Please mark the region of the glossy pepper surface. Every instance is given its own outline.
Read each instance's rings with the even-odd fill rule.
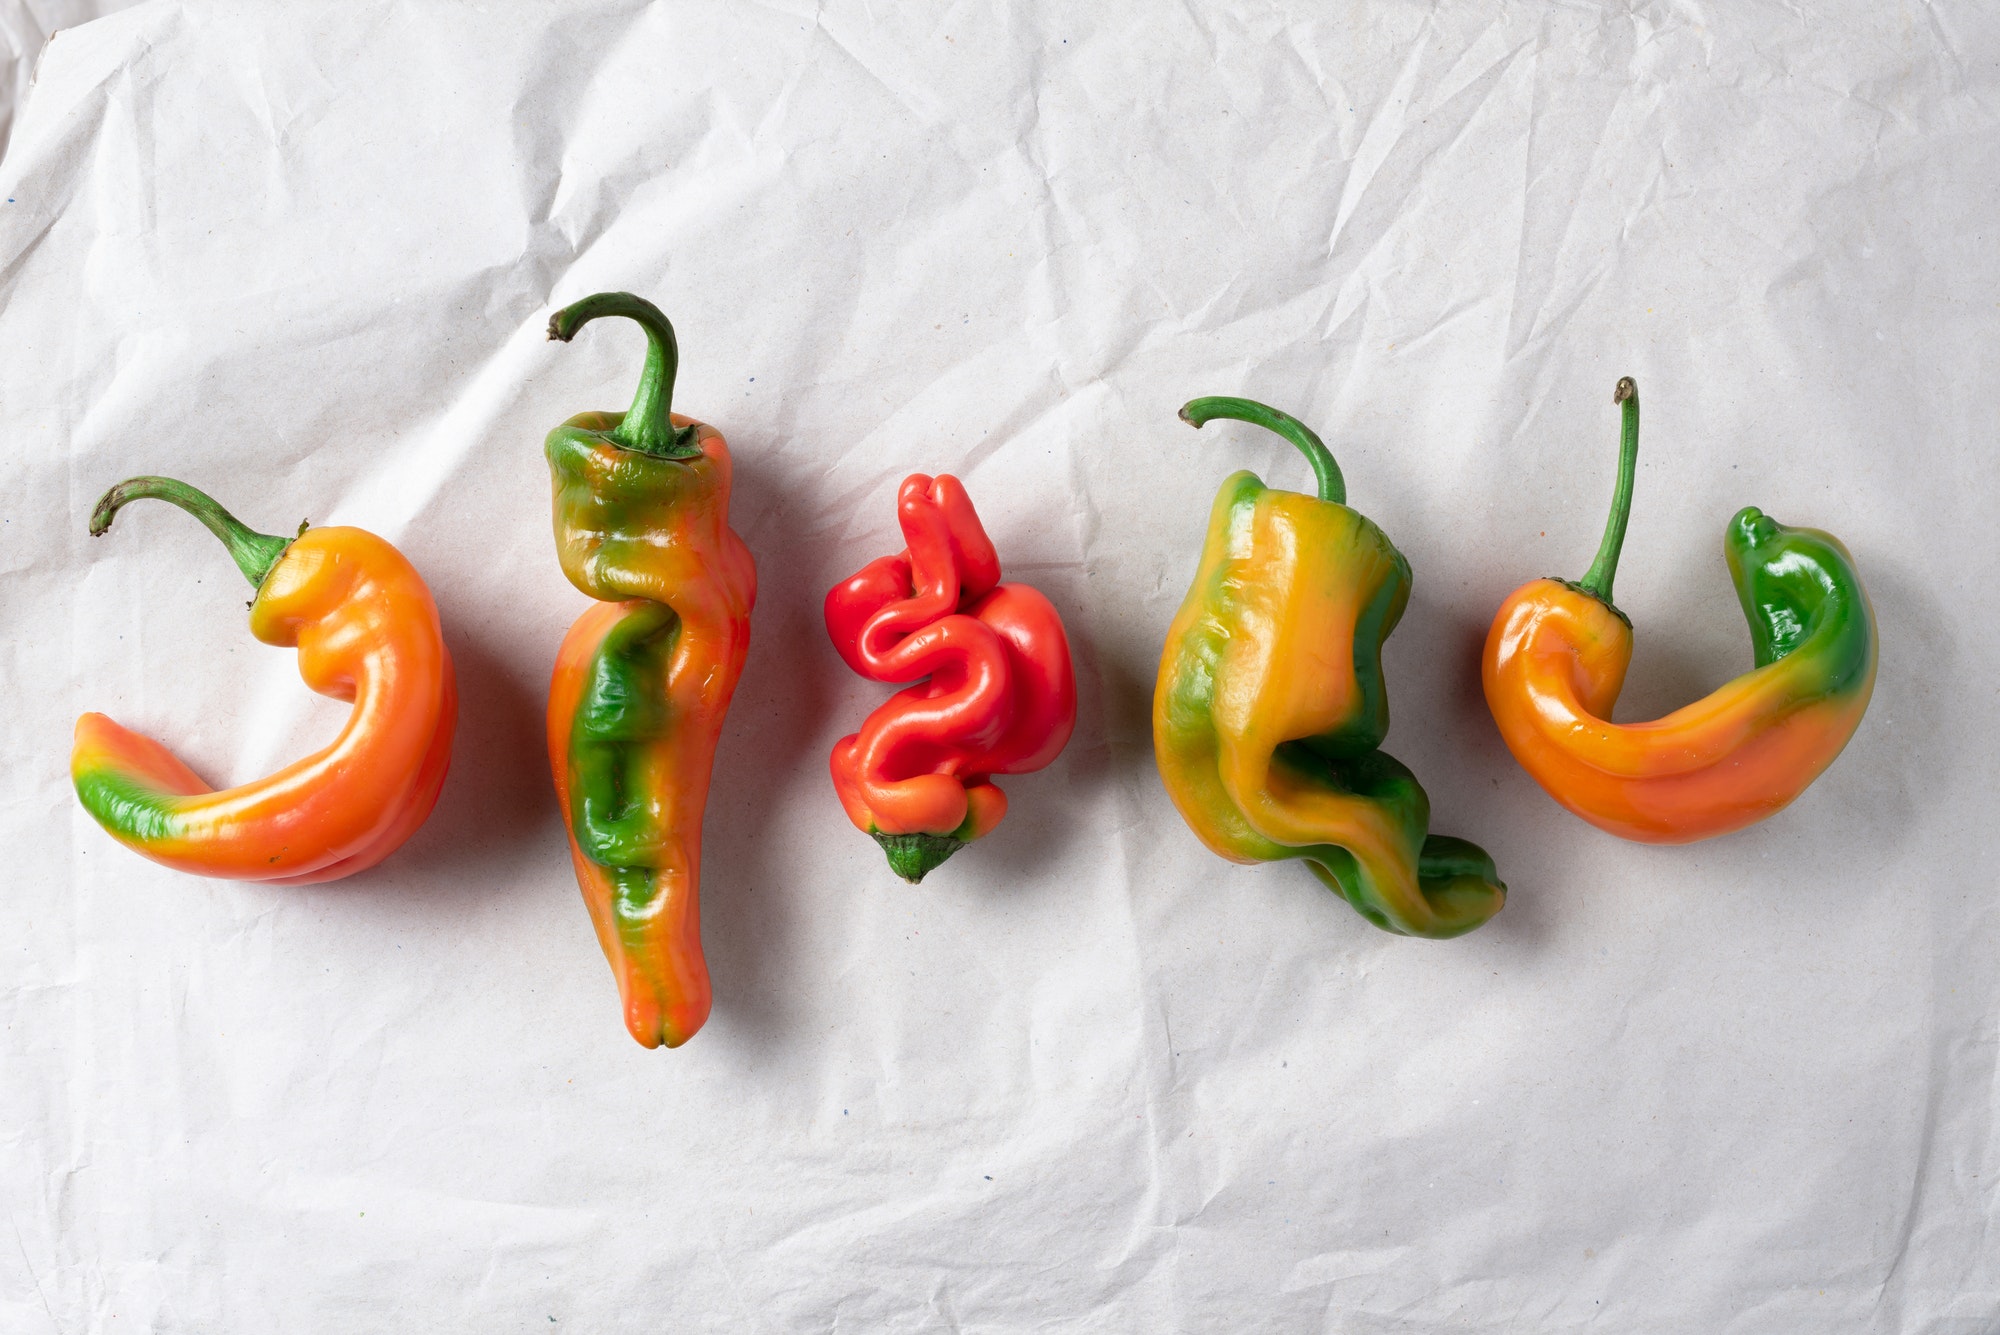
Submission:
[[[1429,799],[1408,768],[1379,750],[1390,723],[1380,648],[1404,612],[1412,585],[1408,562],[1377,526],[1346,505],[1342,475],[1320,439],[1290,415],[1242,398],[1203,398],[1185,405],[1180,415],[1196,428],[1217,417],[1257,423],[1283,435],[1303,452],[1319,480],[1317,497],[1268,488],[1248,470],[1227,477],[1215,501],[1198,574],[1168,633],[1155,692],[1153,726],[1157,764],[1169,794],[1193,832],[1216,854],[1241,864],[1299,857],[1368,920],[1392,933],[1442,939],[1477,929],[1502,907],[1505,891],[1487,854],[1464,840],[1428,834]]]
[[[711,985],[700,939],[699,886],[702,823],[717,740],[747,652],[757,577],[750,552],[728,525],[732,459],[715,429],[669,412],[678,354],[671,325],[653,305],[628,293],[589,296],[555,314],[549,336],[566,342],[590,319],[614,315],[636,320],[649,340],[640,384],[628,413],[580,413],[549,434],[545,449],[552,476],[554,531],[562,568],[574,586],[598,601],[575,622],[558,651],[548,707],[548,750],[579,885],[620,988],[627,1028],[644,1047],[679,1046],[701,1027],[711,1010]]]
[[[916,682],[873,711],[860,731],[839,741],[830,760],[834,785],[849,819],[881,844],[893,870],[913,884],[970,841],[989,833],[1003,818],[1008,801],[991,776],[1036,771],[1053,761],[1073,733],[1077,688],[1061,617],[1045,597],[1028,585],[1002,582],[1000,561],[959,479],[915,474],[899,488],[898,514],[907,548],[873,562],[829,592],[823,608],[829,635],[847,665],[863,677],[886,683]]]
[[[119,842],[153,860],[193,875],[293,884],[331,881],[374,866],[398,847],[424,822],[438,798],[450,760],[456,717],[455,679],[432,596],[412,566],[392,545],[363,530],[347,527],[306,528],[293,540],[252,532],[205,494],[170,478],[138,477],[119,483],[96,504],[89,530],[102,536],[124,504],[143,498],[163,499],[191,513],[220,538],[257,593],[250,607],[250,632],[265,644],[297,648],[299,673],[312,690],[355,706],[339,734],[329,746],[258,781],[215,791],[164,746],[97,713],[84,713],[77,723],[70,767],[81,805]]]
[[[1724,554],[1750,631],[1755,667],[1698,701],[1650,723],[1616,724],[1610,721],[1633,651],[1632,623],[1610,600],[1629,515],[1638,440],[1639,406],[1635,384],[1627,377],[1615,390],[1624,420],[1614,505],[1596,561],[1581,581],[1541,578],[1518,588],[1499,608],[1487,638],[1482,671],[1485,694],[1499,731],[1517,760],[1557,802],[1592,824],[1629,840],[1682,844],[1739,829],[1775,813],[1796,798],[1838,755],[1858,727],[1872,692],[1878,652],[1872,611],[1848,550],[1827,532],[1784,526],[1751,506],[1736,513],[1724,533]]]

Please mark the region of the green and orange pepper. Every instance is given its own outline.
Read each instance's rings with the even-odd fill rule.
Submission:
[[[654,305],[630,294],[603,292],[566,307],[550,319],[549,336],[566,342],[595,317],[622,316],[638,322],[649,341],[640,383],[627,413],[581,413],[548,434],[545,451],[552,475],[554,532],[561,566],[572,584],[598,602],[577,619],[558,651],[547,712],[549,756],[579,885],[619,985],[628,1029],[644,1047],[679,1046],[701,1027],[710,1012],[711,984],[702,948],[698,898],[702,823],[716,743],[747,652],[757,575],[750,552],[728,525],[732,459],[715,429],[669,412],[679,354],[671,325]]]
[[[1248,470],[1226,478],[1213,506],[1200,570],[1166,637],[1154,698],[1153,729],[1157,765],[1170,796],[1193,832],[1219,856],[1241,863],[1297,858],[1376,927],[1415,937],[1446,938],[1472,931],[1501,909],[1506,891],[1485,851],[1463,840],[1428,834],[1429,799],[1409,769],[1378,749],[1390,725],[1380,648],[1404,612],[1412,585],[1409,564],[1378,527],[1347,505],[1341,472],[1320,439],[1292,416],[1248,399],[1200,398],[1184,406],[1180,416],[1196,428],[1217,417],[1253,422],[1281,434],[1301,450],[1317,475],[1318,496],[1269,489]]]
[[[1685,843],[1732,831],[1769,817],[1795,799],[1838,756],[1857,728],[1872,694],[1877,662],[1876,632],[1870,604],[1846,547],[1824,531],[1781,525],[1752,506],[1737,512],[1724,533],[1724,552],[1751,635],[1755,667],[1707,696],[1656,721],[1628,724],[1610,722],[1634,648],[1631,621],[1610,599],[1629,516],[1638,440],[1639,406],[1635,383],[1626,377],[1615,388],[1623,419],[1619,472],[1612,509],[1596,560],[1581,581],[1539,578],[1514,591],[1497,612],[1486,642],[1482,673],[1486,699],[1504,740],[1520,764],[1564,807],[1603,830],[1638,842]]]
[[[95,506],[89,531],[102,536],[122,506],[144,497],[167,501],[192,514],[221,539],[257,594],[250,605],[250,632],[268,645],[297,648],[300,675],[313,690],[355,706],[333,743],[261,780],[216,792],[164,746],[99,714],[87,712],[77,720],[70,768],[81,804],[118,842],[155,861],[189,874],[286,884],[333,881],[373,866],[399,847],[425,820],[437,800],[449,763],[456,720],[455,678],[434,601],[419,574],[393,546],[371,533],[351,527],[305,528],[293,539],[255,533],[202,492],[171,478],[137,477],[114,486]]]

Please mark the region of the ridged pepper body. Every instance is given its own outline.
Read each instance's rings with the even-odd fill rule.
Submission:
[[[878,840],[898,874],[916,882],[965,843],[991,832],[1005,814],[1007,799],[991,776],[1035,771],[1055,760],[1073,732],[1077,692],[1066,634],[1055,607],[1032,586],[1001,582],[1001,563],[961,483],[955,477],[914,474],[899,489],[898,513],[907,548],[877,560],[827,593],[823,611],[832,643],[853,671],[876,682],[917,682],[875,709],[859,731],[837,742],[830,761],[834,787],[851,822]]]
[[[1390,726],[1380,649],[1406,608],[1412,578],[1406,560],[1376,525],[1341,502],[1269,488],[1247,471],[1225,480],[1212,507],[1200,569],[1166,636],[1154,698],[1153,729],[1157,764],[1168,793],[1188,825],[1213,852],[1241,864],[1299,857],[1370,922],[1399,934],[1435,938],[1459,935],[1484,924],[1504,903],[1504,889],[1484,851],[1462,840],[1428,835],[1429,799],[1408,769],[1378,749]],[[1197,400],[1211,407],[1195,423],[1217,416],[1270,417],[1324,451],[1296,420],[1242,400]]]
[[[547,715],[550,762],[580,888],[619,985],[627,1029],[644,1047],[678,1046],[700,1028],[711,1010],[712,991],[701,943],[699,896],[702,827],[715,747],[747,653],[757,579],[752,554],[728,525],[732,464],[724,438],[712,428],[665,410],[665,395],[647,398],[672,330],[650,305],[619,293],[579,302],[552,320],[552,336],[566,338],[596,314],[630,314],[648,326],[648,368],[632,413],[580,413],[549,434],[545,451],[552,477],[554,532],[562,568],[575,587],[599,601],[576,620],[557,653]],[[627,419],[640,412],[656,417],[636,435]]]

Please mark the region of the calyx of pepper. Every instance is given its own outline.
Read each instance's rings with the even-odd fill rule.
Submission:
[[[909,884],[918,884],[928,874],[965,846],[969,842],[954,835],[916,834],[890,834],[870,830],[871,835],[882,848],[893,871]]]

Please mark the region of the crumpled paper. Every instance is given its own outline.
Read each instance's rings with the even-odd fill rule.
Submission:
[[[1514,5],[899,7],[895,5],[145,4],[62,33],[45,53],[0,165],[0,658],[5,931],[0,933],[0,1331],[299,1329],[1988,1332],[2000,1326],[2000,915],[1992,871],[1998,635],[1989,411],[2000,198],[2000,17],[1969,3]],[[608,287],[649,295],[676,320],[684,357],[675,405],[721,428],[740,461],[734,516],[762,574],[752,650],[716,765],[703,893],[715,1017],[679,1052],[633,1045],[570,875],[539,736],[553,650],[583,603],[554,564],[540,437],[571,412],[627,403],[642,343],[613,323],[549,345],[550,309]],[[1435,828],[1489,848],[1513,896],[1487,929],[1442,945],[1374,931],[1296,866],[1229,867],[1195,844],[1157,783],[1147,730],[1152,674],[1218,482],[1237,467],[1304,489],[1305,465],[1275,436],[1174,420],[1186,398],[1258,396],[1313,423],[1416,572],[1414,602],[1388,649],[1395,753],[1430,789]],[[1647,404],[1637,500],[1618,592],[1639,633],[1622,719],[1657,716],[1749,666],[1719,536],[1742,503],[1841,535],[1872,592],[1884,644],[1873,708],[1846,754],[1792,809],[1752,831],[1684,849],[1626,845],[1567,817],[1511,762],[1483,709],[1475,657],[1492,609],[1520,581],[1588,565],[1610,495],[1620,374]],[[163,506],[137,508],[93,542],[86,511],[110,482],[147,471],[189,479],[262,528],[352,522],[395,540],[432,582],[459,667],[464,716],[451,780],[429,825],[378,870],[329,887],[264,888],[179,877],[120,850],[76,807],[65,771],[70,723],[93,708],[166,740],[214,782],[238,782],[321,744],[343,716],[243,627],[244,586],[210,536]],[[1006,824],[913,890],[840,814],[825,757],[882,694],[843,670],[819,625],[824,589],[898,543],[892,496],[911,470],[965,478],[1007,567],[1063,609],[1078,656],[1081,721],[1055,767],[1010,781]]]
[[[0,8],[0,153],[4,150],[15,115],[30,86],[38,56],[55,34],[65,29],[131,6],[136,0],[14,0],[13,4]]]

